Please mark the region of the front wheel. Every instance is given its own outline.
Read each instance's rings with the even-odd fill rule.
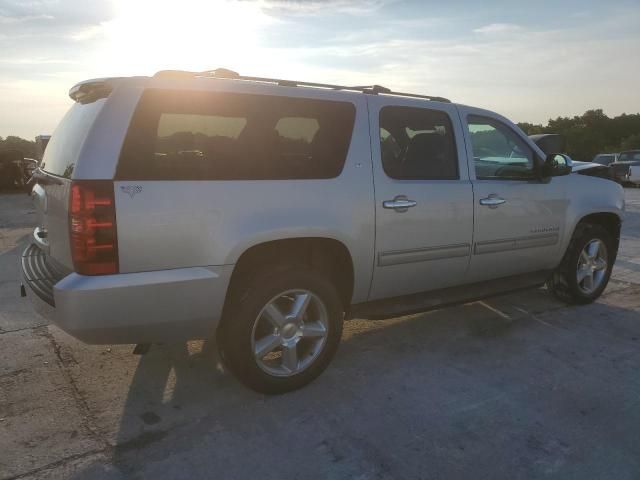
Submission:
[[[293,267],[284,267],[258,273],[232,293],[230,304],[218,334],[218,344],[222,357],[229,368],[244,384],[258,392],[272,394],[283,393],[300,388],[315,379],[328,366],[336,351],[342,334],[343,310],[339,295],[331,282],[321,273]]]
[[[612,237],[602,226],[588,224],[579,226],[571,241],[562,263],[547,284],[548,288],[559,298],[567,303],[582,304],[590,303],[597,299],[605,289],[610,278],[615,256],[615,243]]]

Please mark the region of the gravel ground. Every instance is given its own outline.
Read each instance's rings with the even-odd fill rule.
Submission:
[[[553,300],[544,290],[534,290],[427,313],[379,321],[348,321],[341,348],[332,366],[308,388],[283,396],[269,397],[248,391],[220,367],[214,345],[208,342],[153,347],[146,356],[132,356],[132,346],[85,346],[37,316],[18,294],[17,256],[34,220],[34,212],[26,194],[0,194],[0,479],[245,478],[278,479],[434,479],[479,478],[640,479],[640,380],[637,374],[640,352],[640,189],[629,189],[621,252],[606,294],[593,305],[569,308]]]

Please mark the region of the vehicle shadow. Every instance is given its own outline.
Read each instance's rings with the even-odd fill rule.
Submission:
[[[595,447],[619,456],[619,451],[640,454],[634,434],[640,426],[640,414],[623,407],[633,393],[624,386],[637,380],[635,367],[640,359],[636,341],[640,336],[640,313],[634,308],[618,307],[616,298],[590,306],[566,308],[540,289],[386,321],[350,320],[346,325],[343,343],[334,362],[320,378],[302,390],[273,398],[249,391],[220,368],[214,341],[154,347],[138,363],[126,400],[110,462],[114,475],[168,478],[207,478],[224,468],[226,478],[240,478],[271,465],[262,478],[350,478],[369,472],[384,478],[420,478],[427,463],[444,477],[482,469],[490,473],[498,462],[504,472],[532,475],[542,474],[554,465],[565,464],[572,468],[596,468],[587,460]],[[603,431],[600,419],[620,426],[614,440]],[[591,425],[584,424],[584,416],[600,408]],[[96,470],[91,468],[75,478],[96,478]],[[289,462],[277,462],[285,444]],[[620,291],[610,296],[630,294]]]

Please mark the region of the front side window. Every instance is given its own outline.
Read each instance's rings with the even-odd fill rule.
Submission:
[[[535,178],[534,156],[532,151],[522,138],[506,125],[494,119],[476,116],[468,116],[468,128],[472,145],[476,179],[514,179],[518,180]]]
[[[412,179],[435,180],[458,179],[458,165],[455,141],[450,120],[446,113],[439,111],[420,108],[387,106],[380,111],[380,143],[382,164],[386,174],[390,177],[396,179]]]
[[[349,103],[296,98],[224,93],[147,90],[140,101],[124,144],[118,168],[118,179],[177,180],[220,180],[301,179],[332,178],[339,175],[346,160],[355,118],[355,107]]]

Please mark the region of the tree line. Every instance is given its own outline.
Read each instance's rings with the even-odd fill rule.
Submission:
[[[603,109],[587,110],[583,115],[571,117],[559,117],[549,120],[546,126],[529,123],[518,123],[520,128],[529,135],[547,133],[561,134],[566,139],[566,153],[576,160],[589,161],[596,155],[600,153],[614,153],[634,149],[640,149],[640,114],[624,114],[611,118],[604,114]]]
[[[587,110],[583,115],[571,117],[559,117],[549,120],[546,126],[524,122],[517,125],[528,135],[546,133],[562,134],[566,141],[566,153],[576,160],[590,161],[597,153],[608,153],[634,149],[640,149],[640,114],[624,114],[611,118],[604,114],[602,109]],[[25,157],[39,159],[39,154],[35,141],[26,140],[16,136],[8,136],[4,138],[0,137],[0,151],[13,150],[20,150]]]
[[[15,150],[20,151],[25,158],[31,158],[40,160],[37,146],[35,141],[26,140],[17,136],[7,136],[6,138],[0,137],[0,152]]]

